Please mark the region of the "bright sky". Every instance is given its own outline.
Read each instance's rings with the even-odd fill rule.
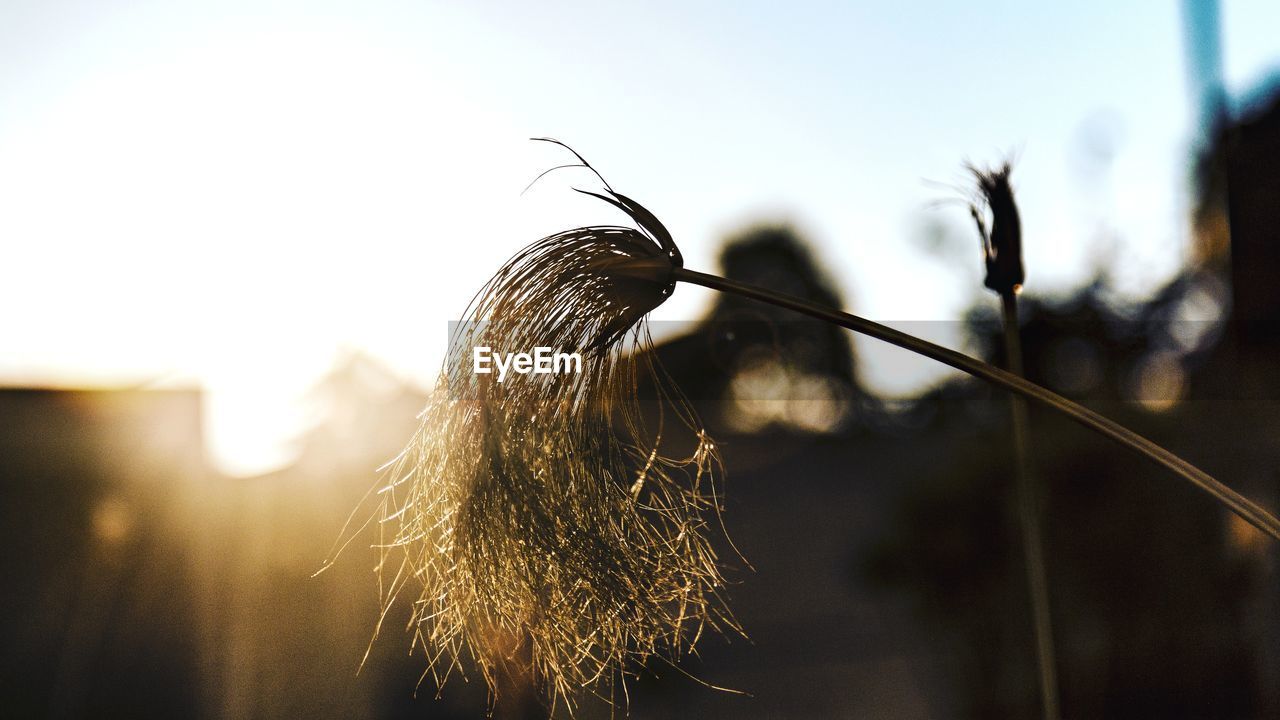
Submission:
[[[501,262],[523,244],[565,227],[620,218],[566,190],[587,180],[569,170],[519,195],[530,179],[566,157],[525,138],[546,134],[571,142],[621,190],[654,210],[675,234],[690,267],[713,270],[719,237],[752,219],[790,218],[811,237],[856,312],[881,320],[951,320],[978,295],[978,251],[944,260],[924,254],[920,238],[929,219],[969,230],[961,207],[932,205],[955,194],[924,181],[959,182],[961,161],[995,162],[1014,151],[1031,292],[1060,292],[1090,275],[1101,252],[1126,291],[1139,297],[1174,272],[1186,256],[1186,158],[1191,128],[1180,16],[1175,2],[1022,3],[719,3],[137,2],[8,1],[0,14],[0,384],[203,386],[209,390],[210,448],[224,470],[251,474],[289,461],[287,441],[310,421],[299,400],[345,349],[366,351],[425,386],[439,369],[448,324]],[[1231,91],[1246,90],[1280,59],[1280,4],[1230,1],[1223,14],[1226,76]],[[869,361],[868,378],[890,392],[907,392],[934,375],[881,351]],[[683,288],[655,314],[659,320],[695,319],[711,300],[701,289]]]

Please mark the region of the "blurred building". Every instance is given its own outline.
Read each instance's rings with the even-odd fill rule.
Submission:
[[[202,455],[199,395],[193,392],[96,392],[7,389],[0,392],[0,534],[5,549],[0,574],[5,620],[0,623],[4,715],[11,717],[84,717],[111,713],[142,717],[183,716],[206,701],[201,647],[205,637],[200,593],[199,540],[190,531],[195,509],[191,502],[212,479]]]
[[[399,638],[374,645],[362,672],[358,673],[378,616],[379,601],[368,538],[317,577],[349,517],[361,524],[369,514],[352,513],[377,479],[376,468],[397,452],[426,398],[365,358],[353,355],[315,392],[328,420],[302,439],[299,463],[273,474],[251,478],[224,477],[209,466],[203,443],[201,394],[197,391],[106,390],[98,391],[0,389],[0,534],[7,549],[0,564],[6,621],[0,622],[4,694],[0,714],[6,717],[420,717],[428,706],[432,717],[475,717],[488,703],[482,688],[460,682],[446,702],[428,704],[435,689],[414,700],[423,658],[409,658]]]

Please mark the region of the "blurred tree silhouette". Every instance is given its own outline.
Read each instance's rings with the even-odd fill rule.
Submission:
[[[873,398],[858,386],[854,356],[847,332],[829,324],[796,317],[793,312],[732,295],[720,294],[708,316],[681,338],[662,344],[658,355],[665,366],[675,371],[679,385],[701,402],[703,416],[714,431],[749,432],[772,430],[830,433],[847,428],[853,418],[874,410]],[[724,276],[840,308],[844,302],[794,229],[786,225],[762,225],[745,229],[727,239],[720,261]]]

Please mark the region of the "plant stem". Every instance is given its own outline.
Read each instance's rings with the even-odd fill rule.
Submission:
[[[1030,433],[1026,402],[1020,394],[1010,396],[1010,404],[1016,468],[1017,504],[1036,645],[1043,716],[1047,720],[1057,720],[1060,716],[1053,635],[1050,608],[1050,597],[1041,530],[1041,503],[1032,460]],[[1016,293],[1010,290],[1001,293],[1003,333],[1007,368],[1014,375],[1025,377],[1018,320]]]
[[[677,267],[673,272],[673,279],[743,296],[802,313],[890,343],[976,376],[1067,416],[1078,423],[1114,440],[1170,470],[1210,495],[1247,522],[1274,539],[1280,540],[1280,520],[1262,507],[1231,489],[1187,461],[1140,435],[1099,414],[1025,379],[984,362],[875,322],[796,297],[721,277]]]

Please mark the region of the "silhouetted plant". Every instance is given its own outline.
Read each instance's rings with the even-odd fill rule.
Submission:
[[[874,337],[950,365],[1054,410],[1169,468],[1272,537],[1280,539],[1280,520],[1184,460],[1110,420],[1017,375],[868,320],[793,296],[687,269],[671,235],[649,210],[605,185],[604,193],[587,192],[623,211],[637,227],[582,227],[544,238],[516,255],[484,287],[452,339],[444,373],[409,446],[389,467],[388,481],[381,491],[383,619],[403,592],[412,596],[410,628],[439,684],[471,657],[494,691],[501,675],[534,677],[551,704],[612,678],[624,678],[632,663],[692,648],[704,630],[737,628],[719,594],[724,582],[707,534],[719,507],[713,483],[718,464],[715,447],[670,382],[659,382],[666,412],[651,433],[643,425],[635,402],[637,372],[663,373],[651,363],[644,317],[671,295],[677,281],[696,284],[782,307]],[[587,354],[582,374],[556,377],[520,376],[509,385],[470,371],[470,349],[478,345],[508,352],[544,345]],[[662,434],[672,427],[696,437],[696,449],[689,458],[665,457]]]
[[[969,167],[976,181],[980,201],[970,204],[970,211],[980,235],[986,272],[984,284],[1000,297],[1006,367],[1013,375],[1024,376],[1017,299],[1025,279],[1022,255],[1021,221],[1010,179],[1011,165],[1007,162],[998,168],[989,170]],[[1042,540],[1040,494],[1034,471],[1027,408],[1022,397],[1014,394],[1010,399],[1015,467],[1018,514],[1035,638],[1043,717],[1047,720],[1059,718],[1058,688],[1047,573]]]

